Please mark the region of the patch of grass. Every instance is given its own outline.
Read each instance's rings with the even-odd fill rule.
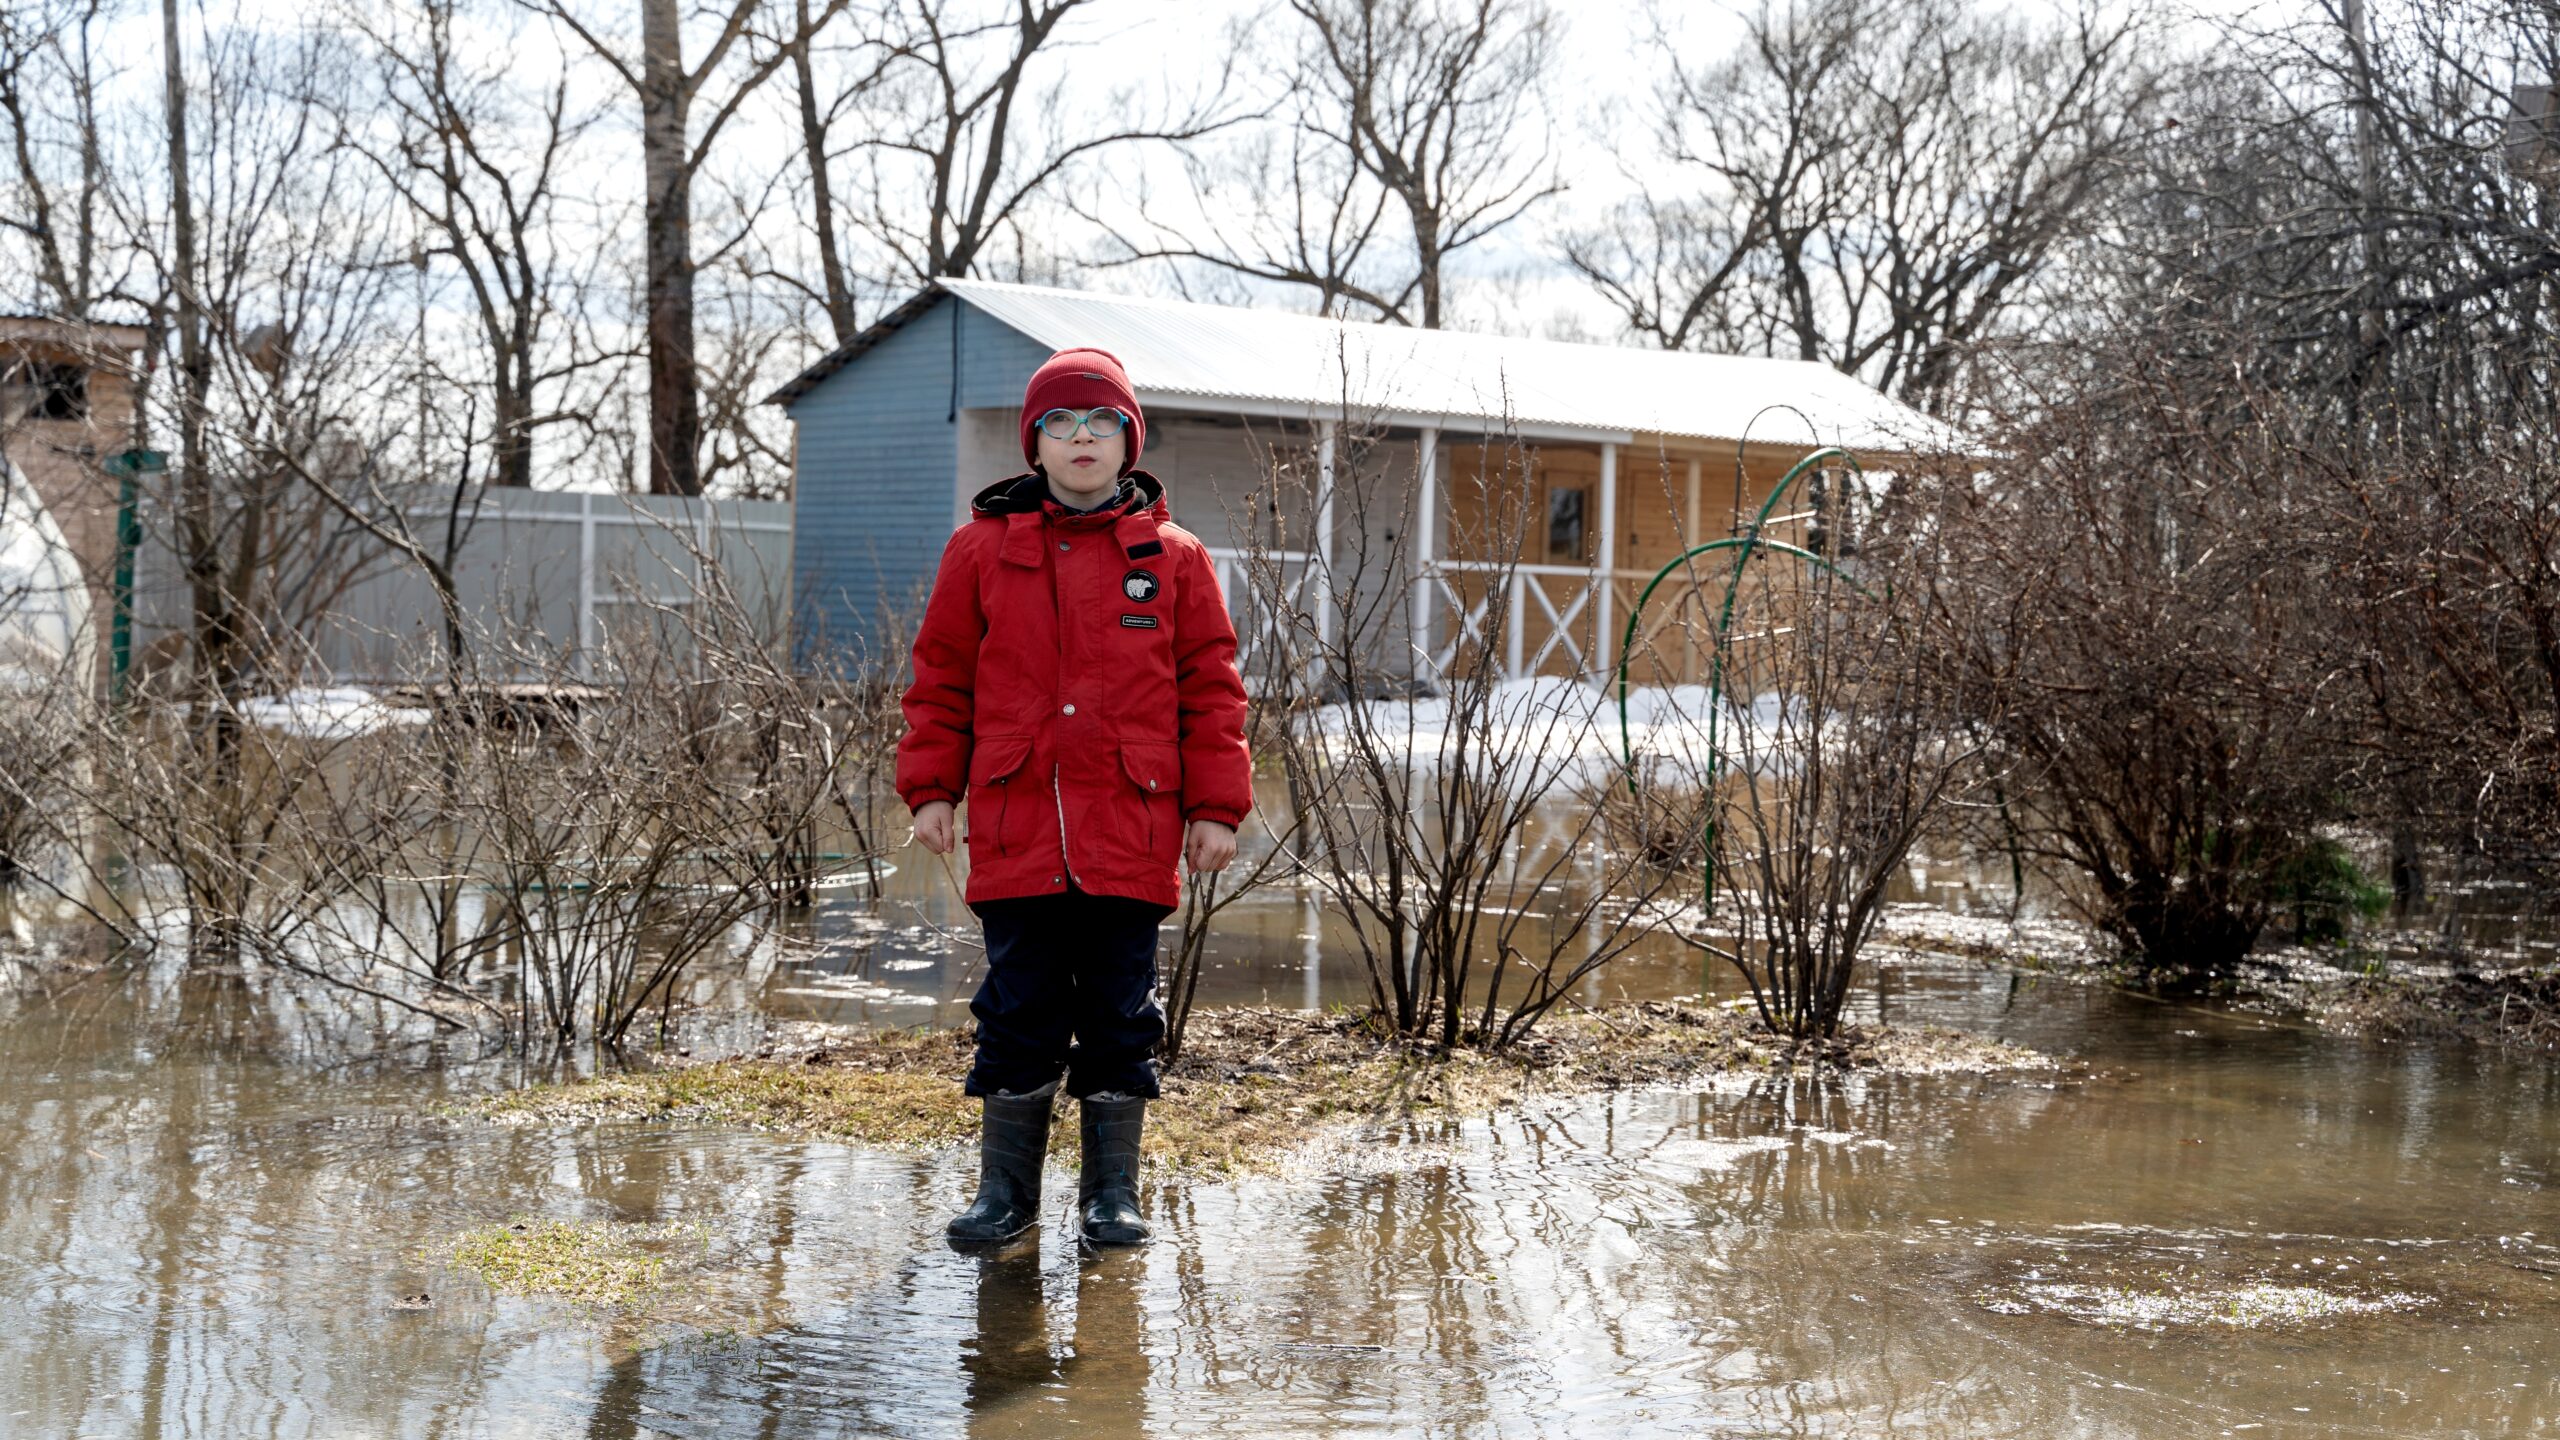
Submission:
[[[953,1144],[977,1133],[979,1102],[960,1093],[959,1082],[969,1066],[967,1033],[956,1031],[880,1032],[817,1048],[796,1059],[764,1057],[720,1061],[526,1088],[477,1103],[476,1113],[504,1120],[575,1121],[639,1121],[682,1119],[839,1137],[886,1148],[927,1149]]]
[[[1357,1015],[1243,1007],[1200,1011],[1192,1020],[1183,1055],[1162,1075],[1163,1100],[1150,1108],[1146,1159],[1157,1172],[1209,1177],[1284,1168],[1328,1139],[1361,1125],[1481,1115],[1524,1100],[1796,1065],[1917,1073],[2016,1071],[2053,1068],[2049,1058],[1998,1042],[1930,1028],[1853,1031],[1822,1045],[1795,1047],[1758,1029],[1756,1021],[1721,1006],[1650,1002],[1549,1017],[1525,1040],[1496,1055],[1463,1050],[1447,1055],[1376,1033]],[[967,1032],[848,1034],[796,1057],[762,1056],[530,1088],[481,1103],[479,1113],[520,1123],[679,1119],[746,1126],[899,1149],[932,1149],[975,1139],[980,1106],[959,1087],[971,1055]],[[1078,1143],[1073,1107],[1062,1100],[1051,1134],[1052,1153],[1072,1164]]]
[[[450,1242],[449,1259],[502,1295],[554,1297],[593,1306],[629,1306],[652,1297],[664,1283],[671,1260],[665,1249],[682,1234],[652,1231],[642,1227],[599,1222],[520,1220],[463,1231]]]

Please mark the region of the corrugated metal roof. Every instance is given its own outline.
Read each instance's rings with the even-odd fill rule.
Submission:
[[[1051,349],[1091,344],[1121,358],[1143,404],[1309,418],[1346,413],[1394,424],[1438,424],[1454,430],[1498,428],[1506,415],[1524,434],[1626,440],[1638,433],[1728,441],[1747,438],[1803,444],[1808,419],[1820,440],[1866,450],[1904,453],[1962,447],[1951,428],[1821,363],[1584,344],[1336,320],[1282,312],[954,278],[941,288]],[[776,393],[779,401],[795,399],[930,304],[922,295]]]

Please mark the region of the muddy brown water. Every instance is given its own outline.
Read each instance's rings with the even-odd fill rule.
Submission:
[[[1489,1120],[1401,1127],[1303,1174],[1149,1191],[1158,1245],[1094,1261],[1062,1238],[1071,1175],[1052,1172],[1048,1227],[999,1257],[952,1254],[937,1233],[972,1181],[970,1155],[904,1156],[702,1126],[512,1128],[444,1117],[437,1108],[524,1078],[505,1057],[412,1043],[338,997],[141,970],[0,998],[0,1435],[13,1436],[2130,1436],[2516,1436],[2560,1432],[2560,1069],[2472,1048],[2363,1043],[2256,1016],[2148,1003],[2090,986],[1934,962],[1884,968],[1859,996],[1866,1014],[1955,1025],[2082,1059],[2085,1079],[1765,1079],[1583,1099]],[[850,902],[820,914],[813,964],[741,965],[705,983],[754,1013],[897,1024],[955,1021],[974,957],[931,928],[958,913],[927,900],[884,929]],[[438,1258],[457,1230],[522,1217],[625,1221],[682,1234],[689,1265],[645,1324],[491,1293]],[[1255,904],[1219,943],[1203,1002],[1349,1000],[1358,974],[1318,908],[1283,896]],[[1651,952],[1606,975],[1591,994],[1697,992],[1694,962]],[[753,1034],[744,1018],[696,1043]]]

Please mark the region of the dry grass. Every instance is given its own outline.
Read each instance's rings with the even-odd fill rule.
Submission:
[[[463,1232],[450,1242],[449,1257],[453,1264],[476,1275],[495,1292],[507,1295],[559,1298],[590,1306],[628,1307],[655,1296],[667,1278],[673,1251],[699,1236],[603,1222],[541,1221],[521,1219],[504,1224],[484,1226]]]
[[[1356,1015],[1263,1008],[1204,1010],[1192,1020],[1183,1057],[1162,1076],[1163,1100],[1149,1110],[1150,1166],[1169,1173],[1208,1176],[1281,1168],[1292,1154],[1346,1129],[1413,1118],[1478,1116],[1524,1100],[1805,1064],[1911,1073],[2021,1071],[2053,1068],[2047,1057],[1992,1041],[1930,1028],[1859,1032],[1824,1046],[1794,1050],[1733,1010],[1688,1004],[1651,1002],[1549,1018],[1529,1039],[1497,1057],[1463,1051],[1444,1057],[1379,1036]],[[976,1135],[979,1104],[960,1092],[972,1045],[966,1031],[842,1034],[804,1051],[531,1088],[484,1102],[481,1113],[518,1122],[683,1120],[746,1126],[894,1148],[925,1149],[966,1142]],[[1071,1159],[1078,1140],[1070,1113],[1051,1130],[1053,1151]]]

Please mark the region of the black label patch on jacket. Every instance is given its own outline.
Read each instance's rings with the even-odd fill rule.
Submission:
[[[1126,551],[1127,557],[1134,560],[1161,554],[1164,545],[1158,540],[1150,540],[1128,547]]]
[[[1124,614],[1120,617],[1120,625],[1129,628],[1158,628],[1158,618],[1152,615]]]
[[[1123,594],[1133,602],[1144,603],[1154,598],[1160,589],[1158,578],[1152,571],[1143,568],[1129,570],[1123,577]]]

